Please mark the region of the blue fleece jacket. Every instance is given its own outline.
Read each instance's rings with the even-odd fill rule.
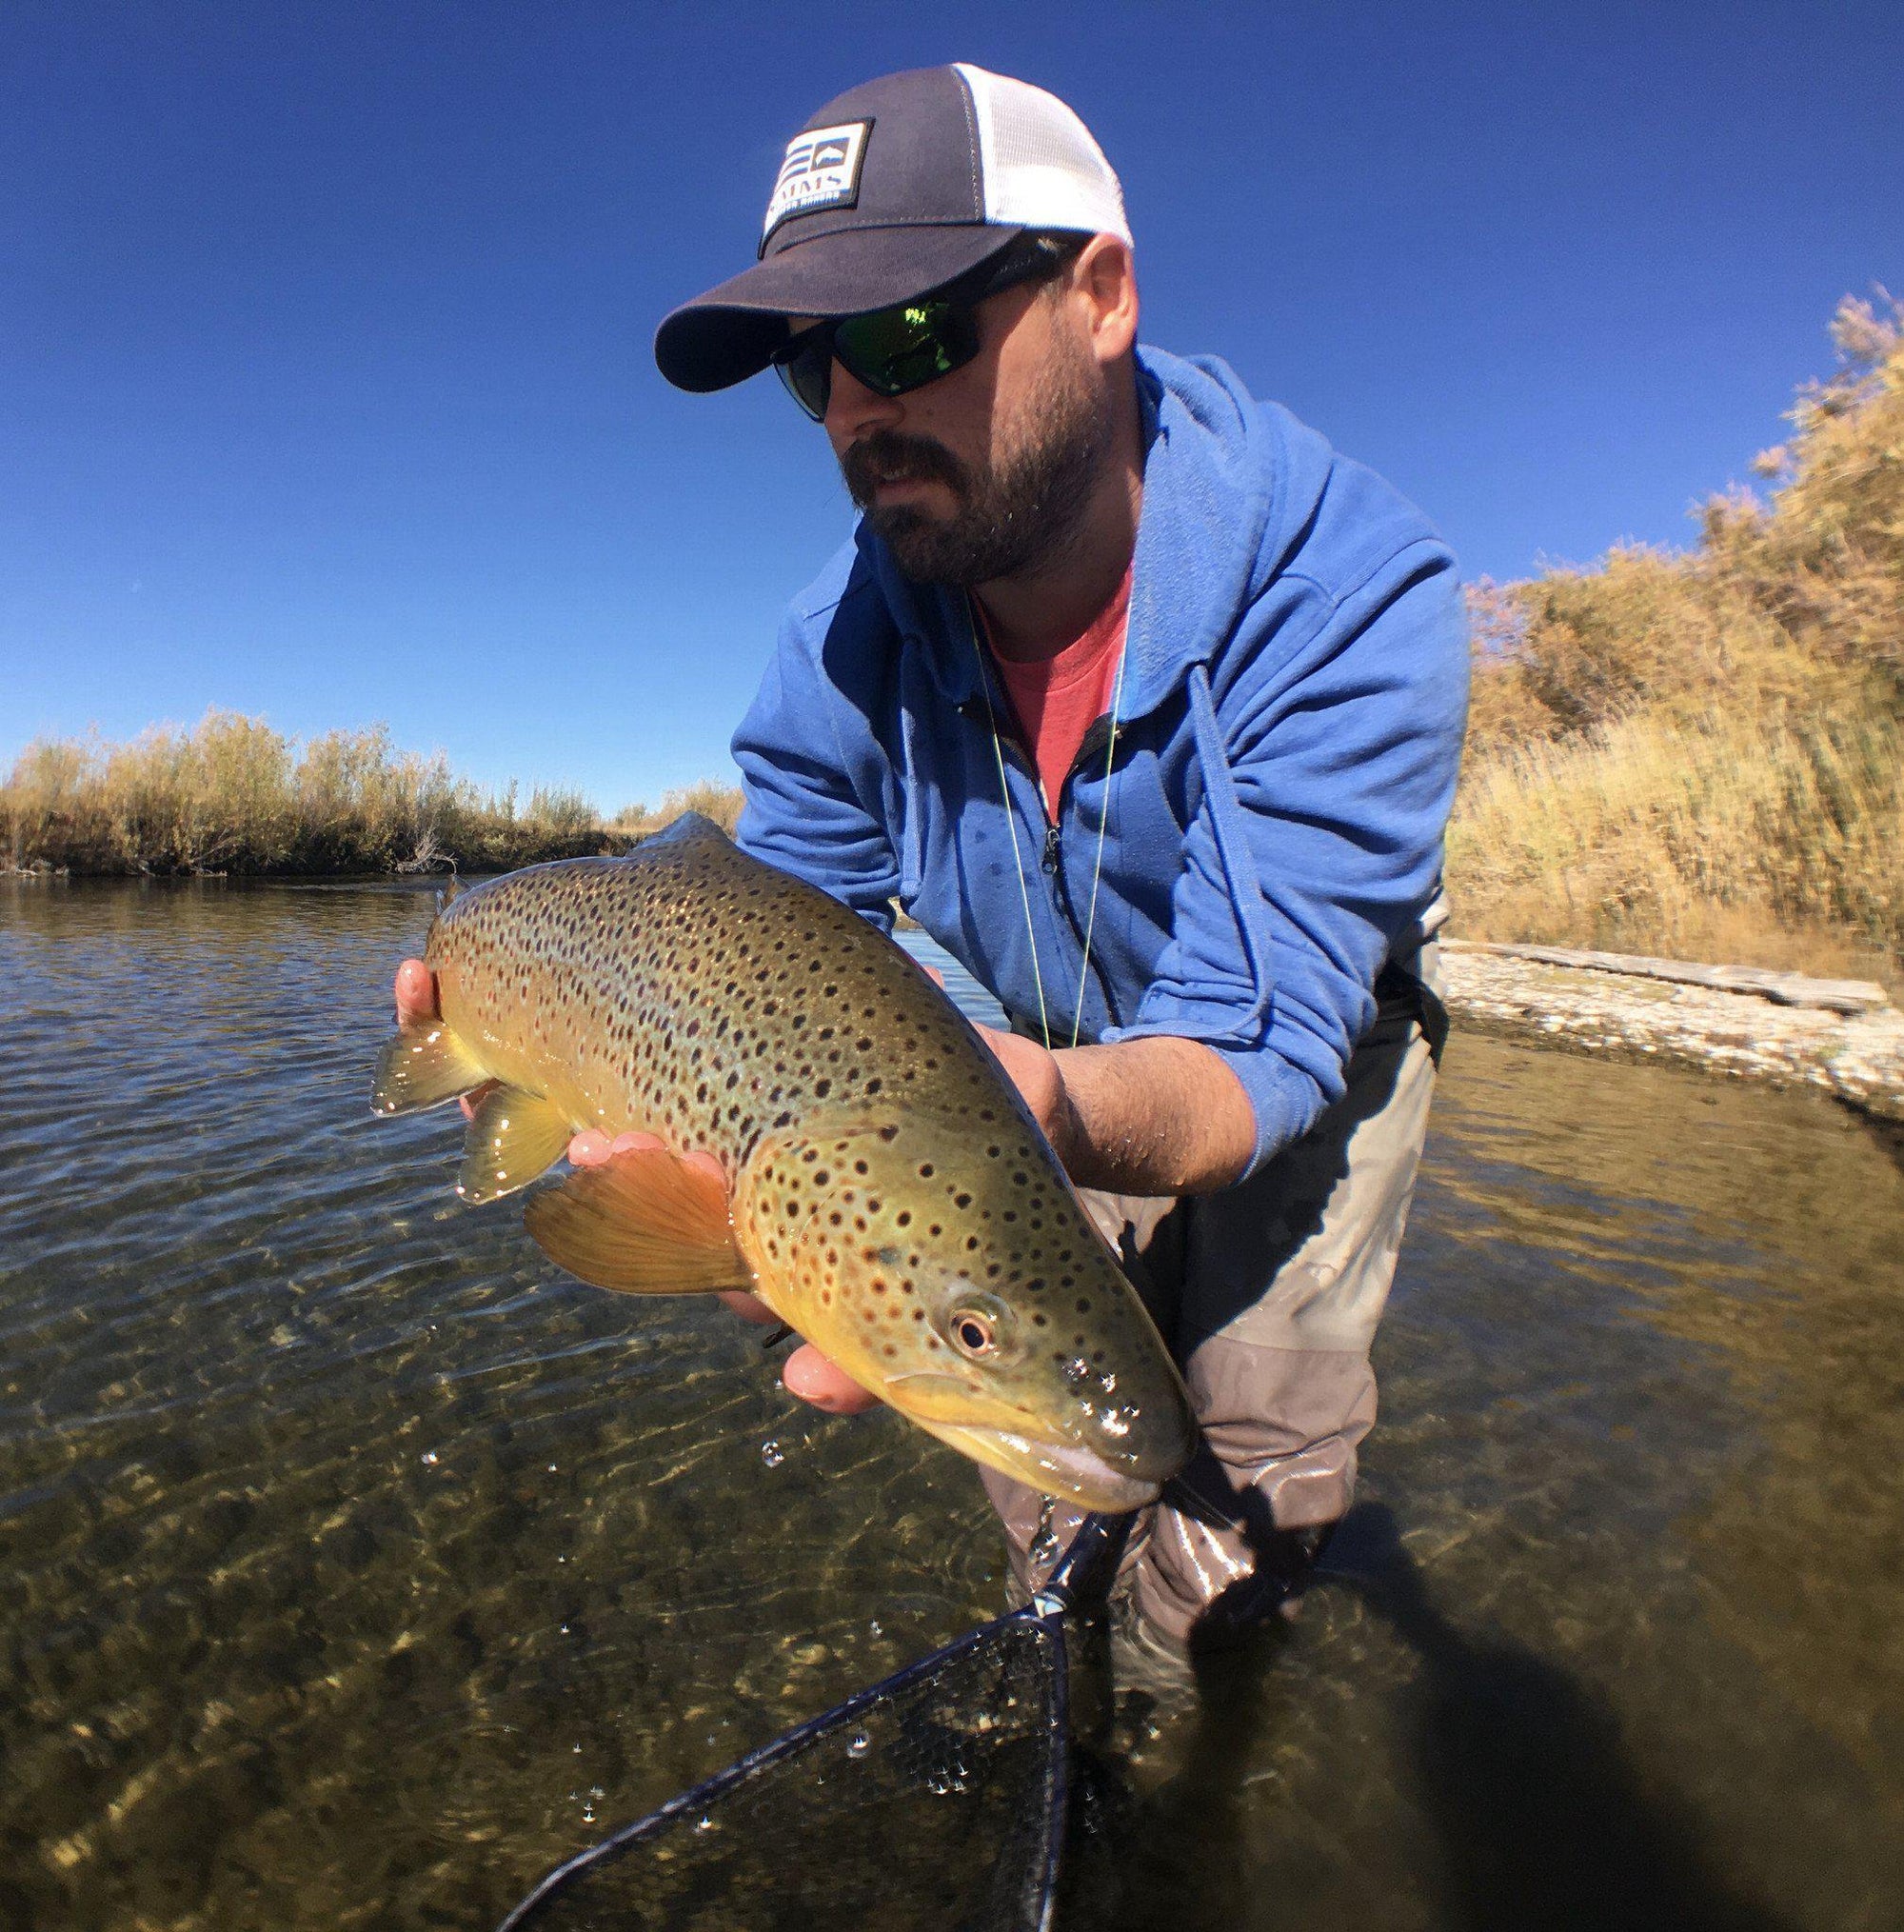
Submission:
[[[1225,364],[1142,349],[1137,357],[1147,448],[1120,714],[1108,784],[1106,721],[1086,737],[1049,827],[1032,765],[1005,729],[1002,781],[990,719],[1012,714],[974,640],[965,593],[911,582],[863,526],[790,610],[760,693],[733,741],[746,793],[739,842],[761,858],[811,881],[889,930],[895,900],[1016,1014],[1036,1023],[1042,999],[1055,1044],[1171,1034],[1207,1042],[1235,1070],[1256,1112],[1256,1165],[1305,1130],[1343,1088],[1346,1059],[1375,1015],[1374,982],[1389,955],[1412,949],[1436,893],[1465,717],[1468,639],[1451,554],[1412,505],[1280,408],[1252,399]],[[1101,830],[1101,879],[1091,904]]]

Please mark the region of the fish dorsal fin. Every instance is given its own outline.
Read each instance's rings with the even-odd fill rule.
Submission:
[[[374,1113],[388,1117],[429,1107],[472,1090],[487,1077],[484,1067],[445,1022],[436,1020],[401,1028],[382,1048],[374,1076],[371,1106]]]
[[[581,1169],[560,1187],[537,1195],[525,1205],[525,1224],[530,1235],[559,1265],[592,1285],[632,1293],[693,1292],[753,1287],[753,1274],[735,1245],[724,1184],[665,1148],[624,1152],[605,1165]]]
[[[720,826],[700,812],[689,810],[680,814],[661,830],[648,836],[641,843],[649,847],[684,844],[694,841],[711,839],[724,846],[731,845],[729,838]]]
[[[503,1086],[490,1091],[476,1107],[466,1137],[465,1156],[456,1189],[465,1202],[479,1205],[511,1193],[534,1181],[562,1156],[572,1134],[570,1123],[550,1102],[521,1089]]]

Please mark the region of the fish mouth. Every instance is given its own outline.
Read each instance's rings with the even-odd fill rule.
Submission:
[[[1044,1494],[1088,1509],[1121,1514],[1157,1501],[1163,1483],[1189,1460],[1197,1438],[1186,1401],[1124,1411],[1114,1441],[1098,1444],[1089,1429],[1068,1428],[1037,1410],[993,1394],[988,1400],[962,1378],[938,1369],[919,1369],[882,1378],[881,1393],[908,1419],[963,1454]]]
[[[1088,1445],[1029,1437],[1006,1428],[944,1424],[913,1416],[915,1422],[961,1452],[1038,1490],[1091,1510],[1122,1513],[1157,1501],[1161,1484],[1118,1467]]]

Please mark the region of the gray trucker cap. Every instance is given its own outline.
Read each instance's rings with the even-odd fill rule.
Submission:
[[[656,333],[656,362],[669,382],[694,392],[721,389],[760,371],[785,338],[788,314],[839,318],[907,302],[974,269],[1030,229],[1130,236],[1119,182],[1097,143],[1073,110],[1044,90],[962,63],[890,74],[849,90],[823,107],[787,147],[766,210],[756,265],[668,314]]]

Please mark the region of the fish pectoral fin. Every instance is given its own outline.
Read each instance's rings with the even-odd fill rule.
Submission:
[[[537,1195],[525,1205],[525,1224],[531,1237],[565,1269],[596,1285],[634,1293],[695,1292],[754,1287],[754,1276],[734,1242],[725,1189],[717,1179],[668,1150],[659,1148],[621,1153],[605,1165],[580,1170],[561,1186]]]
[[[403,1027],[382,1047],[373,1081],[371,1106],[373,1113],[388,1117],[430,1107],[467,1092],[484,1083],[487,1073],[456,1034],[441,1020]]]
[[[539,1177],[564,1154],[572,1133],[569,1122],[550,1102],[522,1089],[500,1087],[487,1094],[475,1109],[466,1137],[465,1155],[457,1185],[458,1195],[466,1202],[480,1205],[515,1191]]]

